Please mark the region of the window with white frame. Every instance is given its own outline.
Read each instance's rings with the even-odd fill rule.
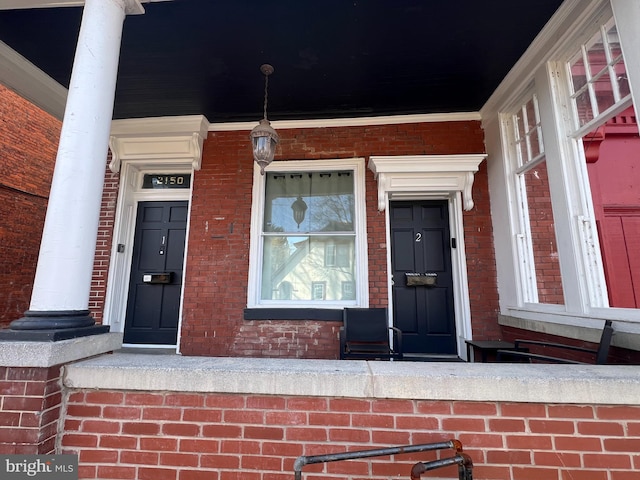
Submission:
[[[341,160],[291,161],[272,163],[264,176],[254,176],[254,186],[250,280],[248,306],[253,307],[292,307],[296,306],[337,307],[351,305],[365,305],[367,301],[366,254],[364,195],[364,161],[360,159]],[[345,289],[347,284],[352,286],[345,296]]]
[[[640,308],[640,195],[637,187],[640,183],[640,142],[636,113],[633,108],[628,78],[615,21],[611,19],[599,26],[597,30],[570,58],[566,66],[573,117],[573,126],[568,133],[578,144],[577,166],[588,180],[580,186],[587,213],[581,217],[579,224],[586,264],[590,274],[589,288],[592,307]]]
[[[569,62],[569,66],[571,82],[571,97],[574,106],[576,130],[590,128],[592,123],[601,123],[602,118],[610,116],[615,108],[626,100],[630,100],[630,90],[625,66],[614,20],[610,19],[606,24],[600,26],[599,30],[575,53]]]
[[[518,198],[518,224],[515,237],[520,265],[520,279],[524,303],[544,303],[560,305],[564,303],[551,197],[537,96],[534,94],[512,114],[508,118],[506,125],[509,130],[508,135],[511,140],[514,189]]]

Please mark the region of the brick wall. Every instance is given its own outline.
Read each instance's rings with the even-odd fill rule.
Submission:
[[[0,271],[8,273],[0,283],[0,327],[6,326],[12,321],[21,317],[29,306],[52,174],[55,162],[61,122],[0,84]]]
[[[555,223],[552,210],[551,197],[546,162],[541,162],[526,173],[526,192],[528,204],[529,225],[531,237],[538,297],[538,302],[559,305],[564,305],[564,298],[557,245],[555,234]]]
[[[98,233],[90,293],[89,308],[93,317],[97,323],[102,323],[110,258],[111,258],[112,244],[115,216],[119,185],[119,174],[111,172],[107,166],[105,173],[105,180],[101,206]],[[107,158],[107,165],[110,161],[110,154]]]
[[[195,173],[193,191],[182,327],[181,352],[187,355],[257,356],[286,356],[301,358],[336,358],[338,351],[337,322],[295,321],[243,321],[243,310],[246,306],[253,165],[248,134],[244,132],[211,132],[204,145],[202,169]],[[280,132],[281,139],[275,160],[290,160],[367,157],[372,155],[449,154],[479,153],[484,151],[483,134],[478,121],[336,128],[290,129]],[[478,338],[497,338],[497,291],[486,170],[484,163],[475,178],[473,194],[476,206],[464,215],[474,336]],[[385,306],[388,299],[386,261],[385,214],[377,210],[377,185],[372,172],[367,169],[366,185],[370,295],[370,306]]]
[[[474,478],[488,480],[637,480],[640,467],[640,407],[506,403],[501,402],[431,401],[185,393],[78,390],[69,393],[62,445],[63,453],[79,454],[81,479],[192,480],[292,480],[293,463],[298,456],[431,442],[458,438],[475,463]],[[434,459],[433,454],[425,453],[306,466],[302,478],[408,478],[413,463]],[[457,478],[457,470],[449,468],[433,471],[423,477]]]
[[[61,367],[44,368],[0,367],[0,454],[53,454],[55,450],[62,399],[61,386]]]

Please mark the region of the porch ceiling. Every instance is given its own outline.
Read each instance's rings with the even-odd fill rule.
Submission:
[[[258,66],[270,62],[276,69],[269,82],[269,119],[274,120],[478,111],[559,6],[563,0],[530,0],[526,2],[510,0],[421,0],[325,0],[321,2],[236,0],[180,0],[145,4],[146,14],[127,17],[124,28],[114,118],[204,114],[210,122],[253,121],[261,118],[264,80]],[[78,7],[0,11],[0,39],[64,86],[68,85],[82,10]]]

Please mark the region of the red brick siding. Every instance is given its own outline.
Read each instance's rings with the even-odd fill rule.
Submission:
[[[475,175],[473,187],[474,209],[464,212],[463,218],[467,264],[467,269],[473,336],[475,340],[489,339],[493,340],[501,338],[501,331],[497,321],[499,311],[497,285],[497,276],[491,219],[488,183],[487,165],[485,160],[480,166],[479,170]]]
[[[115,215],[119,185],[119,174],[112,172],[106,167],[105,176],[105,181],[100,212],[100,216],[93,272],[90,291],[89,308],[96,323],[102,323],[104,306],[108,276],[109,263],[111,257],[113,233],[115,222]],[[110,156],[107,156],[107,163],[110,163]]]
[[[53,168],[55,162],[61,122],[33,105],[4,86],[0,86],[0,271],[10,274],[0,284],[0,327],[6,326],[12,321],[21,317],[29,306]]]
[[[61,383],[61,368],[59,366],[48,368],[34,368],[0,367],[0,454],[50,454],[55,452],[55,447],[62,402]]]
[[[293,476],[293,463],[298,456],[434,442],[458,438],[474,462],[474,477],[485,480],[580,479],[629,480],[635,477],[640,466],[640,407],[503,403],[497,402],[431,401],[205,394],[164,392],[76,391],[69,396],[62,446],[64,453],[79,454],[81,479],[149,479],[186,480],[193,479],[234,480],[240,478],[260,480],[284,480]],[[435,459],[434,452],[346,461],[303,468],[303,478],[407,478],[415,462]],[[458,478],[455,467],[430,472],[423,477]]]
[[[338,351],[337,328],[337,322],[293,321],[282,322],[243,321],[243,313],[247,298],[248,261],[251,206],[252,160],[247,132],[211,132],[204,145],[202,169],[195,173],[186,271],[181,350],[186,355],[281,356],[304,358],[336,358]],[[478,121],[333,128],[282,130],[276,160],[288,160],[367,157],[373,155],[447,154],[484,152],[483,133]],[[468,262],[483,277],[481,282],[469,282],[473,289],[471,304],[475,336],[495,338],[497,327],[496,314],[498,306],[486,169],[483,165],[475,180],[474,195],[476,207],[465,215]],[[387,287],[385,217],[377,208],[377,185],[372,172],[367,169],[366,185],[370,295],[370,305],[386,306],[388,296]]]
[[[564,305],[564,299],[555,230],[547,168],[545,162],[539,164],[526,174],[526,191],[529,209],[528,210],[537,285],[538,301],[544,303]]]

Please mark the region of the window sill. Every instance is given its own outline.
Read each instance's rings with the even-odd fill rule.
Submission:
[[[311,320],[324,321],[337,321],[341,322],[343,317],[343,309],[300,308],[246,308],[244,311],[244,320],[276,320],[299,321]]]

